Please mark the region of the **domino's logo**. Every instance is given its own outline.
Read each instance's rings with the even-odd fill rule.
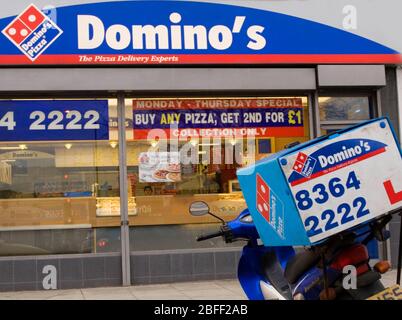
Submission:
[[[309,156],[302,152],[299,152],[295,162],[293,166],[293,170],[302,175],[305,177],[310,177],[312,173],[317,162],[317,160]]]
[[[270,201],[270,195],[271,191],[268,185],[264,180],[258,173],[256,176],[256,190],[257,192],[256,203],[257,210],[269,223],[271,219],[270,212],[271,214]]]
[[[34,61],[64,32],[53,21],[38,9],[35,5],[31,4],[28,8],[13,20],[2,32],[14,45],[32,61]]]
[[[273,191],[269,186],[267,182],[263,179],[261,175],[257,173],[256,176],[256,208],[258,213],[266,220],[281,238],[284,238],[284,207],[283,203],[277,195]]]

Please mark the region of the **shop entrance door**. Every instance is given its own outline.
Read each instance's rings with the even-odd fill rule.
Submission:
[[[126,135],[127,190],[122,190],[127,196],[127,209],[129,225],[124,227],[128,233],[121,235],[129,238],[130,250],[130,278],[132,284],[142,284],[235,277],[242,241],[227,246],[218,238],[203,242],[196,242],[197,235],[214,231],[219,227],[219,221],[210,216],[193,218],[187,210],[193,201],[206,201],[214,213],[227,220],[234,219],[246,206],[236,176],[236,170],[282,149],[287,145],[296,141],[302,142],[311,139],[309,100],[307,95],[284,96],[251,96],[237,97],[223,96],[217,97],[183,96],[176,98],[153,96],[140,98],[134,97],[125,99],[125,113]]]

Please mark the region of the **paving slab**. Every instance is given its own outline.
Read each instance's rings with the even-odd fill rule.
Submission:
[[[85,289],[81,289],[82,295],[83,295],[85,300],[136,300],[137,298],[130,290],[129,288],[118,287],[115,287],[111,288],[97,288]]]
[[[147,286],[134,287],[130,287],[130,291],[137,299],[144,300],[154,299],[157,300],[184,300],[189,299],[187,295],[170,285],[164,285],[160,286],[152,286],[152,288],[147,288]]]
[[[182,291],[199,290],[211,290],[223,288],[219,285],[221,284],[217,281],[204,281],[200,282],[190,282],[172,283],[171,285],[178,290]],[[234,283],[238,283],[238,281],[234,280],[231,281]],[[239,284],[236,285],[239,286]]]

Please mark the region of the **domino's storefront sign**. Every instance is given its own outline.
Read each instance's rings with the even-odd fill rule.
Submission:
[[[19,101],[0,101],[0,141],[57,141],[80,140],[109,140],[109,113],[107,100],[23,100]]]
[[[391,31],[385,21],[381,21],[373,7],[382,1],[375,0],[368,3],[357,0],[360,11],[359,28],[344,23],[352,18],[342,16],[344,7],[329,0],[323,0],[317,5],[316,1],[308,0],[295,11],[299,1],[258,1],[252,4],[248,1],[229,1],[225,4],[212,0],[208,2],[186,1],[141,1],[75,0],[71,5],[65,5],[65,1],[53,0],[54,6],[41,7],[42,1],[19,0],[18,7],[11,1],[4,3],[0,15],[0,65],[61,65],[170,64],[271,64],[364,63],[401,64],[402,41],[396,32],[390,32],[399,28],[397,24]],[[323,12],[327,7],[326,3],[339,10],[341,17],[336,21]],[[397,0],[389,0],[387,4],[391,12],[398,12],[402,7]],[[374,14],[377,24],[372,24]],[[383,28],[382,32],[378,32],[378,28]]]
[[[402,162],[400,150],[387,119],[381,119],[340,135],[336,134],[321,142],[298,150],[281,158],[280,162],[295,203],[309,240],[313,243],[374,218],[402,206]]]

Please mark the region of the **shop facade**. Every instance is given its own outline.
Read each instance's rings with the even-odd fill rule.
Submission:
[[[191,217],[188,212],[189,203],[199,200],[206,201],[214,212],[224,219],[231,219],[246,207],[236,177],[236,170],[296,142],[302,142],[364,120],[384,115],[390,118],[395,128],[400,131],[400,71],[402,43],[393,33],[386,14],[379,16],[382,1],[339,1],[323,6],[321,1],[252,2],[130,1],[58,1],[50,5],[45,1],[21,1],[5,5],[0,21],[0,223],[0,290],[39,290],[234,278],[242,243],[224,244],[219,239],[197,244],[195,236],[218,228],[213,217]],[[391,225],[393,240],[383,246],[371,245],[371,255],[396,259],[397,221]],[[401,6],[397,1],[389,1],[389,12],[398,12]],[[371,25],[374,15],[382,28]]]

